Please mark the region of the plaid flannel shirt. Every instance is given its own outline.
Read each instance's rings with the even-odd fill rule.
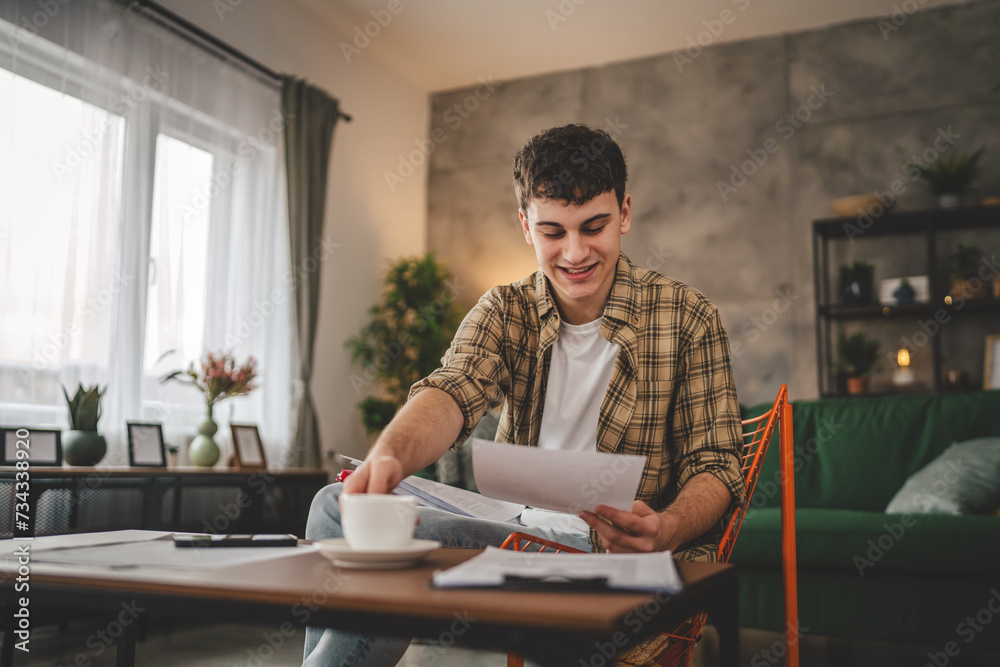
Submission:
[[[733,509],[742,501],[745,486],[738,456],[742,442],[739,410],[730,362],[728,340],[716,308],[699,292],[681,283],[633,265],[623,253],[617,263],[615,280],[604,310],[601,334],[621,347],[600,412],[597,439],[598,451],[647,456],[637,496],[657,512],[666,508],[691,476],[704,472],[715,474],[731,492]],[[451,394],[462,410],[465,424],[454,446],[465,441],[486,410],[504,405],[496,439],[500,441],[536,447],[541,423],[552,345],[557,340],[561,319],[542,270],[517,283],[495,287],[484,295],[463,321],[439,369],[412,387],[411,395],[432,386]],[[677,550],[677,557],[712,561],[724,528],[724,519],[708,532]],[[596,532],[590,531],[595,550],[605,550]]]

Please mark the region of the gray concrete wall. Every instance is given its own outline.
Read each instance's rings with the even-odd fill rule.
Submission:
[[[811,220],[830,216],[829,201],[841,196],[885,190],[902,179],[897,210],[932,206],[932,199],[902,171],[907,159],[932,147],[940,129],[959,135],[953,149],[967,154],[982,144],[988,146],[978,187],[983,194],[1000,195],[1000,2],[990,1],[897,15],[894,20],[854,22],[809,32],[709,46],[705,49],[434,94],[429,136],[435,141],[429,172],[428,246],[457,274],[466,305],[495,284],[514,281],[536,269],[533,253],[519,232],[510,173],[511,158],[527,138],[544,128],[572,121],[604,126],[616,136],[630,165],[634,224],[623,246],[633,260],[697,287],[719,307],[734,349],[734,368],[742,403],[770,400],[781,382],[788,383],[794,399],[817,396],[811,239]],[[984,327],[969,327],[968,335],[954,327],[949,345],[968,352],[952,361],[980,374]],[[910,250],[879,245],[875,279],[899,276]],[[915,326],[914,322],[876,332],[888,348]],[[730,177],[755,154],[760,164],[746,163],[747,176]],[[847,253],[871,253],[856,242]]]

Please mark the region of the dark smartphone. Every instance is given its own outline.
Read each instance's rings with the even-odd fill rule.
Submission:
[[[189,548],[212,547],[240,547],[295,546],[298,541],[295,535],[287,534],[174,534],[173,539],[176,547]]]

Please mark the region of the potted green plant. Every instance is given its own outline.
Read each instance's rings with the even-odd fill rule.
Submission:
[[[180,447],[174,444],[166,444],[166,449],[167,465],[169,468],[173,468],[177,466],[178,462]]]
[[[100,390],[97,384],[87,389],[80,383],[72,399],[64,386],[64,395],[68,405],[70,429],[62,434],[62,447],[63,459],[67,464],[75,466],[93,466],[102,460],[107,451],[106,438],[98,433],[97,427],[101,414],[101,400],[106,390]]]
[[[931,194],[936,197],[939,207],[944,208],[956,208],[962,206],[966,196],[970,191],[971,185],[979,173],[978,163],[985,149],[981,147],[968,157],[957,152],[957,151],[941,157],[928,165],[919,167],[920,177]]]
[[[841,301],[843,305],[869,305],[873,302],[874,290],[873,283],[874,265],[857,259],[851,264],[844,264],[839,267],[838,278],[838,284]]]
[[[966,243],[959,241],[951,255],[950,262],[950,292],[951,296],[964,299],[973,299],[986,297],[988,293],[987,283],[978,276],[985,253],[981,247],[973,243]]]
[[[864,332],[857,332],[850,335],[840,332],[837,341],[837,349],[838,365],[846,376],[847,393],[853,395],[867,393],[869,377],[879,359],[880,346],[878,341]]]
[[[370,396],[359,403],[365,428],[371,435],[383,429],[406,400],[410,386],[439,367],[441,358],[448,347],[463,315],[455,302],[456,295],[449,286],[450,272],[434,258],[433,252],[421,257],[403,258],[391,264],[386,272],[382,297],[369,311],[371,318],[358,335],[347,341],[346,346],[352,351],[352,360],[363,367],[363,374],[351,379],[358,390],[378,382],[384,392],[383,397]]]

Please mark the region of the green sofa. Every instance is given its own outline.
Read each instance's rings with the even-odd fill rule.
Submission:
[[[1000,652],[1000,607],[1000,515],[886,514],[885,508],[907,479],[956,442],[1000,434],[1000,391],[954,394],[919,394],[793,402],[799,619],[802,634],[863,638],[978,652]],[[778,449],[776,437],[772,442],[731,560],[739,567],[742,626],[784,631],[781,569]],[[763,405],[747,410],[747,416],[757,416],[771,406]]]

